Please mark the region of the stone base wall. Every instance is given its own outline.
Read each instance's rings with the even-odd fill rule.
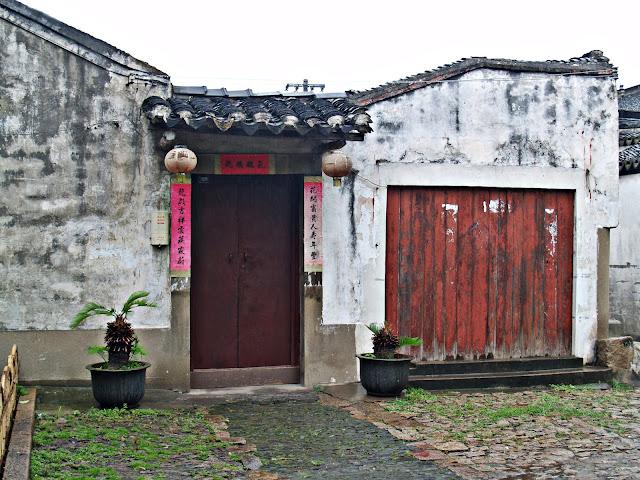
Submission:
[[[90,375],[85,366],[100,360],[96,357],[88,355],[85,351],[89,345],[103,344],[104,330],[76,330],[72,331],[19,331],[3,332],[0,336],[0,354],[10,351],[11,345],[16,344],[20,352],[20,384],[61,385],[84,385],[89,383]],[[149,354],[145,359],[153,364],[147,372],[147,382],[150,387],[189,390],[189,375],[190,369],[188,324],[173,321],[171,328],[147,329],[135,329],[140,341]],[[182,317],[189,308],[188,296],[181,292],[172,294],[172,318]]]

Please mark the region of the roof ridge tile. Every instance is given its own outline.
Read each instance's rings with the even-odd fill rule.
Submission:
[[[515,71],[578,75],[611,76],[617,77],[617,70],[600,50],[593,50],[581,56],[566,60],[527,61],[504,59],[490,59],[486,57],[476,57],[464,58],[451,64],[446,64],[431,70],[427,70],[421,73],[383,84],[377,87],[362,91],[354,91],[348,92],[353,100],[360,105],[366,106],[434,84],[452,79],[474,70],[481,68]]]

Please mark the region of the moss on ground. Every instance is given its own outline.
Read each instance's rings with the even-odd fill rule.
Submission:
[[[38,414],[33,440],[34,446],[31,463],[31,479],[112,479],[175,478],[189,473],[189,478],[234,478],[237,472],[243,471],[241,460],[237,455],[230,455],[227,449],[231,446],[218,438],[204,411],[200,410],[104,409],[91,409],[85,412],[76,411],[70,414]]]
[[[547,417],[565,420],[579,418],[595,426],[606,428],[617,433],[623,432],[626,427],[609,412],[608,406],[623,406],[627,402],[629,387],[624,384],[614,384],[614,389],[607,391],[601,391],[588,386],[554,385],[548,390],[529,392],[527,397],[501,395],[501,401],[497,403],[495,397],[489,394],[478,396],[457,396],[445,394],[434,394],[418,388],[409,388],[404,397],[387,402],[384,407],[388,411],[416,415],[433,415],[452,423],[459,427],[443,434],[447,440],[462,440],[470,436],[478,438],[495,433],[490,428],[502,420],[516,420],[525,417]]]

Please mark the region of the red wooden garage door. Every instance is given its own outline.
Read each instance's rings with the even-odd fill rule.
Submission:
[[[425,344],[414,352],[422,360],[501,358],[568,355],[571,351],[572,319],[573,191],[457,188],[398,187],[388,189],[386,261],[386,320],[399,335],[420,336]]]

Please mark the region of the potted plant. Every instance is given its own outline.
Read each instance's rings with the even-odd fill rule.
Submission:
[[[373,343],[374,349],[373,353],[367,353],[359,355],[361,383],[369,395],[380,396],[398,396],[408,386],[410,362],[412,357],[397,353],[397,349],[407,346],[418,346],[422,344],[422,339],[414,337],[399,337],[393,334],[388,327],[371,324],[367,327],[373,334]]]
[[[97,402],[104,407],[121,407],[125,405],[130,406],[138,404],[144,395],[146,371],[150,364],[131,357],[141,356],[145,354],[131,325],[127,320],[127,316],[137,307],[156,307],[156,304],[147,300],[149,292],[143,291],[137,291],[131,294],[119,311],[114,308],[109,309],[99,304],[92,302],[86,304],[74,318],[70,326],[74,330],[86,321],[89,317],[101,315],[113,317],[113,321],[108,322],[106,327],[105,346],[90,346],[87,351],[92,354],[98,354],[103,358],[102,362],[91,364],[85,367],[90,371],[93,395]]]

